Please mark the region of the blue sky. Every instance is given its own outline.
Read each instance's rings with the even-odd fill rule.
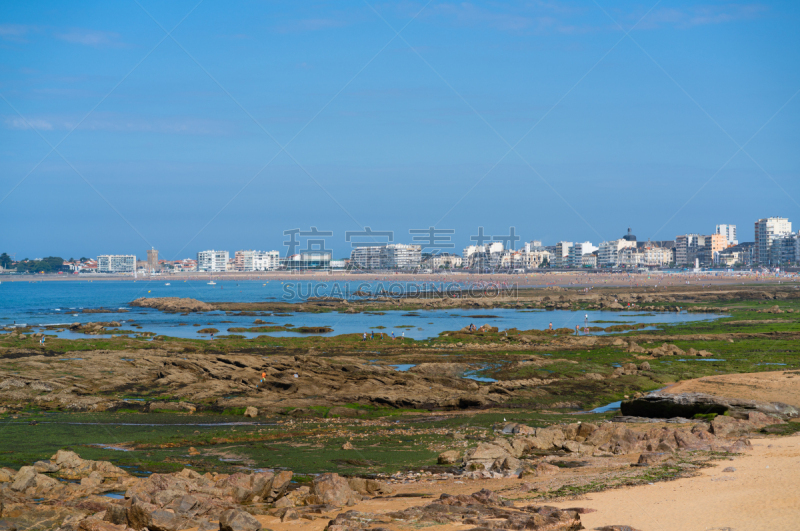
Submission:
[[[512,225],[523,239],[598,241],[619,237],[630,225],[639,238],[670,239],[683,232],[711,233],[717,223],[737,223],[741,240],[752,240],[753,223],[758,217],[785,216],[800,224],[800,94],[800,5],[795,2],[554,2],[239,2],[138,2],[2,2],[0,16],[0,250],[25,257],[138,253],[154,245],[165,258],[183,258],[203,249],[285,249],[283,230],[315,227],[335,233],[327,242],[337,256],[350,254],[344,231],[395,230],[395,241],[409,242],[408,230],[431,227],[456,230],[454,241],[458,253],[481,225],[487,234],[506,234]]]

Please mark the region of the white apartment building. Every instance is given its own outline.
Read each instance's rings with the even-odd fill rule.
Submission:
[[[736,225],[728,224],[721,224],[716,226],[716,234],[721,234],[725,237],[727,241],[729,246],[738,244],[736,229]]]
[[[353,269],[362,270],[380,269],[383,267],[382,262],[382,257],[384,246],[360,246],[353,249],[350,256],[350,264]]]
[[[280,265],[280,255],[279,251],[266,251],[245,250],[236,252],[234,262],[236,271],[242,271],[246,272],[253,271],[268,271],[277,270]]]
[[[227,266],[229,259],[229,255],[228,251],[223,251],[210,250],[206,251],[197,252],[197,271],[214,272],[223,272],[227,270]]]
[[[773,241],[770,250],[770,264],[775,265],[797,263],[800,258],[799,250],[800,252],[800,233],[795,234],[791,234],[777,236]]]
[[[576,242],[569,248],[566,265],[572,268],[578,268],[583,267],[583,256],[594,252],[598,250],[598,247],[587,241],[580,243]]]
[[[136,267],[137,261],[135,255],[100,255],[97,259],[97,271],[101,273],[123,273],[134,272]]]
[[[755,222],[755,234],[754,263],[764,265],[770,265],[774,259],[772,251],[772,246],[775,239],[784,236],[789,236],[792,232],[792,223],[786,218],[773,217],[761,219]]]
[[[487,269],[485,268],[496,269],[502,267],[503,259],[504,247],[502,242],[493,242],[486,244],[477,246],[471,245],[465,248],[463,252],[463,263],[466,263],[470,268],[474,268]]]
[[[381,261],[384,267],[388,269],[412,269],[420,266],[421,260],[421,246],[412,244],[388,244],[382,250]]]
[[[638,242],[624,239],[601,242],[598,249],[597,267],[614,267],[620,265],[619,258],[619,252],[624,249],[629,248],[636,248]]]

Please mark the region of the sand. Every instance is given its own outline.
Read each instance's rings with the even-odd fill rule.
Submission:
[[[765,402],[780,402],[800,408],[800,371],[776,371],[753,373],[718,375],[679,382],[667,388],[664,392],[676,394],[683,393],[697,392],[732,398],[747,399]],[[800,529],[800,521],[797,528]]]
[[[597,511],[581,516],[582,523],[588,529],[609,525],[624,524],[645,531],[791,531],[800,529],[800,436],[752,440],[753,450],[730,460],[719,461],[715,466],[701,471],[700,476],[636,487],[611,490],[589,495],[584,500],[553,503],[557,507],[586,507]],[[735,467],[735,472],[723,472],[726,467]]]

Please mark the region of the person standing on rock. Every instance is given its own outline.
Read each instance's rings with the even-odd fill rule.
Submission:
[[[395,338],[395,334],[393,330],[391,334],[391,339],[394,340]]]

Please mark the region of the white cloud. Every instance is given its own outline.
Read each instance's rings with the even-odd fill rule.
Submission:
[[[95,113],[79,124],[78,131],[99,131],[117,133],[144,133],[190,135],[224,135],[231,134],[234,129],[233,125],[224,121],[200,119],[188,117],[142,118],[137,116],[121,115],[110,113]],[[5,119],[5,126],[10,129],[23,130],[34,128],[38,130],[72,130],[79,121],[76,117],[53,116],[39,117],[30,117],[26,120],[16,116],[10,116]]]
[[[342,19],[326,18],[316,18],[312,19],[303,19],[280,25],[275,28],[279,33],[290,33],[309,32],[342,27],[348,25],[348,22]]]
[[[0,39],[7,41],[23,43],[28,42],[26,38],[27,35],[34,30],[34,27],[30,26],[15,24],[0,24]]]
[[[53,125],[51,122],[41,119],[28,119],[26,120],[20,117],[9,117],[4,121],[9,129],[26,130],[33,128],[33,129],[42,130],[53,130]]]
[[[670,25],[681,28],[686,28],[705,25],[720,24],[757,18],[763,15],[768,11],[770,7],[760,4],[743,4],[729,3],[718,5],[695,5],[685,9],[669,8],[657,9],[647,16],[638,27],[647,28],[657,27],[661,25]],[[630,15],[638,20],[638,15]]]
[[[53,35],[59,39],[70,43],[79,44],[96,47],[119,47],[125,45],[120,40],[120,36],[118,33],[92,30],[82,30],[76,29],[66,33],[57,33]]]

